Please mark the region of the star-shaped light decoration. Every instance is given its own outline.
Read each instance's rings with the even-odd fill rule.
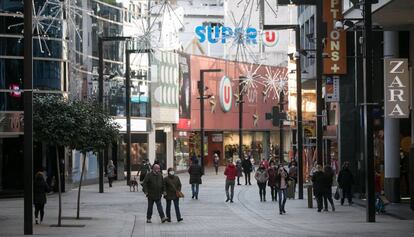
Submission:
[[[256,110],[255,113],[251,116],[253,116],[253,123],[254,127],[257,127],[258,126],[259,116]]]
[[[259,85],[263,85],[263,84],[260,79],[261,79],[261,75],[257,73],[261,66],[262,65],[256,65],[252,63],[248,66],[246,64],[242,64],[241,67],[241,72],[242,70],[241,77],[243,78],[235,79],[241,82],[239,83],[242,85],[242,89],[243,90],[239,91],[239,95],[245,94],[250,91],[256,91],[259,86]]]
[[[288,90],[288,79],[286,71],[279,68],[274,69],[271,67],[266,67],[266,75],[262,76],[264,87],[264,89],[262,93],[263,95],[264,102],[265,102],[267,97],[268,97],[274,100],[279,100],[280,98],[280,93],[283,92],[283,94],[287,94]]]
[[[243,4],[242,8],[243,6],[244,11],[249,12],[253,11],[253,9],[255,9],[254,11],[259,11],[260,9],[260,3],[263,1],[264,1],[265,7],[270,9],[273,14],[277,19],[278,15],[278,4],[277,0],[276,1],[276,5],[274,8],[268,0],[240,0],[237,4],[237,7],[239,7]]]

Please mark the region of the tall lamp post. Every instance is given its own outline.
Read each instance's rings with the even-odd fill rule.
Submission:
[[[296,78],[297,106],[297,114],[296,118],[297,128],[297,147],[298,167],[299,171],[298,176],[298,184],[299,192],[298,190],[299,199],[303,199],[303,158],[302,160],[303,154],[303,131],[302,124],[303,126],[302,119],[302,85],[301,72],[300,47],[300,29],[299,25],[264,25],[264,30],[285,30],[290,29],[295,30],[295,43],[296,51],[295,55],[296,63]]]
[[[24,0],[24,58],[23,62],[24,72],[24,235],[33,235],[33,209],[32,205],[33,201],[33,52],[32,29],[32,20],[33,6],[31,0]]]
[[[243,126],[243,102],[244,104],[243,97],[243,80],[246,78],[242,76],[243,77],[239,77],[239,96],[238,100],[239,110],[239,148],[238,152],[239,156],[239,159],[243,160],[243,130],[242,132]]]
[[[200,72],[200,81],[198,81],[198,87],[200,99],[200,144],[201,166],[204,173],[204,101],[205,97],[204,93],[205,89],[204,82],[204,74],[207,73],[220,72],[223,70],[219,69],[201,69]]]
[[[130,37],[99,37],[98,40],[98,46],[99,50],[98,55],[99,59],[98,72],[99,76],[98,83],[99,90],[98,91],[98,100],[100,105],[104,108],[103,99],[103,70],[104,66],[103,51],[103,44],[104,42],[113,41],[125,41],[130,39]],[[99,193],[103,193],[104,191],[104,186],[103,182],[104,176],[103,172],[104,168],[103,161],[104,159],[102,150],[101,152],[100,150],[98,154],[99,170]]]

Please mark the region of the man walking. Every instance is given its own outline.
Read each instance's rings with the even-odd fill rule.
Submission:
[[[252,164],[249,158],[247,157],[249,156],[245,156],[243,161],[242,162],[242,166],[245,177],[245,185],[249,184],[250,185],[251,185],[250,178],[250,174],[252,171]]]
[[[343,194],[341,198],[341,205],[343,205],[344,204],[345,196],[348,200],[349,205],[352,205],[352,186],[354,183],[354,179],[352,174],[349,168],[349,162],[345,162],[343,166],[341,172],[340,170],[338,177],[338,181],[337,179],[340,188],[342,189]]]
[[[227,162],[229,162],[228,163],[224,172],[224,174],[226,177],[225,187],[226,195],[227,197],[226,202],[231,201],[229,202],[233,203],[234,191],[235,182],[235,178],[237,174],[237,171],[235,166],[231,160],[230,158]],[[229,192],[229,188],[230,190],[230,195]]]
[[[162,223],[163,223],[168,219],[166,219],[164,214],[163,209],[161,202],[161,198],[164,191],[164,184],[162,175],[160,171],[160,166],[157,164],[155,164],[152,169],[152,172],[148,173],[145,177],[144,181],[143,182],[143,190],[148,199],[147,218],[147,223],[151,223],[154,202],[156,203],[157,209],[161,219]]]

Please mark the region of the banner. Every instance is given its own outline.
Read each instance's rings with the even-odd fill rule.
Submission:
[[[385,58],[384,61],[384,91],[384,100],[385,108],[384,112],[386,118],[408,118],[410,114],[410,108],[409,110],[410,100],[410,89],[409,80],[408,59],[396,58]]]

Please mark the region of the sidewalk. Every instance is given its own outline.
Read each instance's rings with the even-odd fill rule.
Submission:
[[[155,207],[151,225],[146,223],[146,200],[140,186],[139,192],[130,192],[124,181],[116,182],[113,188],[109,189],[106,183],[104,194],[98,193],[98,185],[92,185],[83,187],[81,195],[81,217],[90,217],[90,220],[62,220],[62,224],[80,224],[86,226],[82,228],[68,227],[48,227],[57,223],[57,195],[49,196],[46,206],[46,216],[43,224],[34,226],[34,231],[37,236],[160,236],[195,236],[200,237],[243,236],[336,236],[404,236],[414,231],[414,220],[401,220],[385,215],[377,216],[377,223],[365,223],[365,209],[356,205],[350,207],[346,205],[341,206],[336,202],[338,211],[317,213],[315,208],[311,209],[307,208],[307,200],[288,200],[286,206],[287,215],[279,215],[277,203],[269,201],[260,203],[257,186],[254,181],[251,186],[235,186],[235,203],[225,203],[223,167],[220,167],[220,174],[215,176],[209,169],[203,179],[203,183],[200,187],[199,200],[192,200],[188,174],[179,174],[186,197],[180,200],[181,211],[184,221],[177,224],[174,210],[172,210],[172,223],[161,224]],[[0,204],[0,236],[21,236],[23,232],[23,199],[1,199]],[[73,190],[63,195],[63,216],[75,217],[77,190]],[[267,188],[267,200],[271,200],[269,190]]]

